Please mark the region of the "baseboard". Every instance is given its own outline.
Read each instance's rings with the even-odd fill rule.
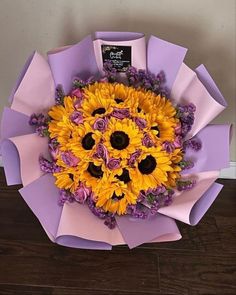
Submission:
[[[236,163],[235,161],[231,161],[229,167],[221,170],[220,174],[220,178],[227,179],[236,179]]]
[[[220,175],[219,177],[225,179],[236,179],[236,163],[235,161],[231,161],[229,167],[221,170]],[[2,158],[0,154],[0,167],[4,166],[2,164]]]

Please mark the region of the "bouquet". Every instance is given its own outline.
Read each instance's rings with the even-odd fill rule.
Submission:
[[[192,70],[183,62],[187,49],[151,36],[147,43],[143,34],[137,33],[107,32],[99,32],[87,37],[75,45],[58,48],[48,52],[48,61],[35,51],[28,59],[9,99],[11,104],[10,108],[4,108],[1,124],[1,149],[5,173],[8,185],[23,183],[19,192],[39,220],[48,236],[52,241],[65,246],[94,249],[111,249],[113,245],[127,244],[131,248],[147,242],[173,241],[182,238],[174,219],[193,225],[197,225],[220,191],[223,186],[215,182],[218,177],[220,169],[227,167],[229,162],[230,125],[208,125],[227,105],[223,97],[204,66]]]

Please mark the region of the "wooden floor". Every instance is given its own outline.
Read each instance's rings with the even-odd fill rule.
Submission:
[[[195,227],[179,224],[183,236],[182,240],[170,243],[147,244],[130,251],[126,246],[115,247],[112,251],[96,251],[65,248],[51,243],[48,239],[37,220],[22,199],[17,191],[17,187],[6,187],[2,169],[0,169],[0,294],[39,295],[43,294],[66,295],[120,295],[177,294],[181,295],[226,294],[236,295],[236,180],[218,180],[225,185],[216,201],[200,223]]]

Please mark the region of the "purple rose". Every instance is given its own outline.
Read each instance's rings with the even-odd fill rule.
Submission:
[[[79,164],[80,159],[73,155],[72,152],[68,151],[65,152],[64,151],[61,155],[61,158],[64,163],[68,166],[73,167],[77,166],[78,162]]]
[[[142,144],[147,147],[149,148],[150,147],[154,146],[154,143],[151,138],[147,133],[145,133],[143,139],[142,140]]]
[[[131,155],[128,161],[128,165],[132,167],[134,167],[136,161],[139,156],[140,156],[141,152],[142,151],[138,150],[133,153]]]
[[[114,108],[112,114],[111,112],[111,116],[112,116],[118,119],[122,119],[130,117],[130,113],[128,108],[118,109],[120,108]]]
[[[72,90],[70,95],[73,96],[74,96],[81,99],[83,95],[83,94],[80,88],[77,88]]]
[[[171,142],[167,141],[166,141],[162,144],[162,148],[165,150],[166,150],[167,153],[172,153],[173,152],[175,148],[175,144]]]
[[[100,158],[104,160],[107,165],[108,159],[108,153],[107,149],[102,143],[98,143],[97,147],[96,148],[96,154],[95,152],[94,157]]]
[[[147,125],[147,124],[146,120],[142,118],[136,117],[134,120],[137,125],[140,129],[144,129]]]
[[[81,112],[79,111],[74,111],[70,116],[70,120],[74,123],[78,125],[83,123],[83,117]]]
[[[107,164],[108,169],[113,170],[118,169],[120,166],[120,159],[112,158],[110,158]]]
[[[74,197],[76,201],[83,204],[90,195],[91,193],[91,189],[87,187],[82,183],[80,183],[79,187],[75,190]]]
[[[93,128],[94,130],[98,130],[102,132],[104,132],[106,130],[108,122],[108,119],[106,118],[97,118],[94,123]]]

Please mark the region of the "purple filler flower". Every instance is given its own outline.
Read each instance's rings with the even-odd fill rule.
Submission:
[[[77,166],[78,162],[79,164],[80,159],[73,155],[72,152],[68,151],[65,152],[64,151],[61,155],[61,158],[64,163],[68,166],[73,167]]]
[[[44,114],[41,113],[37,115],[37,113],[36,115],[35,113],[30,116],[29,124],[32,126],[41,126],[46,124],[47,120],[47,119]]]
[[[110,158],[107,164],[108,169],[113,170],[118,169],[120,166],[120,159],[112,158]]]
[[[130,113],[128,108],[124,108],[118,109],[120,108],[114,108],[112,114],[111,112],[111,116],[112,116],[118,119],[122,119],[130,117]]]
[[[108,120],[105,116],[105,118],[97,118],[94,123],[93,125],[93,129],[96,130],[100,130],[98,131],[104,132],[106,130],[108,122]]]
[[[146,120],[142,118],[136,117],[134,120],[137,125],[140,129],[144,129],[147,125],[147,124]]]
[[[147,133],[145,133],[143,139],[142,140],[142,144],[147,147],[149,148],[150,147],[154,146],[154,143],[151,138]]]
[[[103,159],[106,164],[107,164],[108,160],[108,153],[107,149],[102,143],[98,143],[97,147],[96,148],[96,154],[95,152],[94,157],[100,158]]]
[[[83,116],[81,112],[79,111],[74,111],[70,116],[70,120],[74,123],[78,125],[83,123]]]
[[[75,190],[74,197],[77,202],[84,204],[86,200],[90,195],[91,193],[91,189],[87,187],[82,183],[80,183],[79,187]]]

